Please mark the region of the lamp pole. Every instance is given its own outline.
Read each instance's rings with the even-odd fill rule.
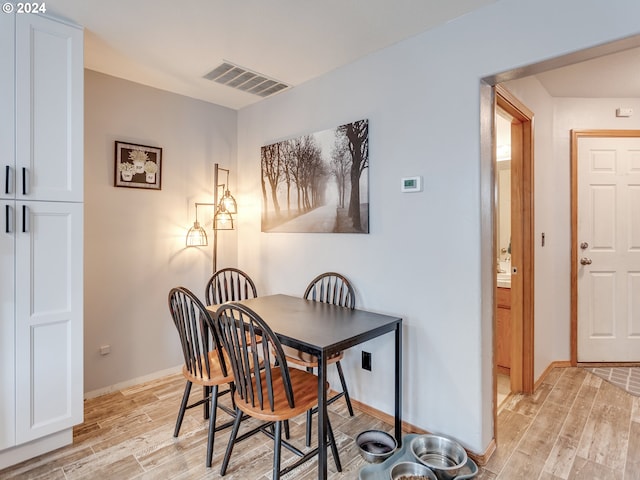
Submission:
[[[214,177],[213,181],[214,185],[214,205],[213,228],[213,248],[212,261],[213,273],[217,272],[217,246],[218,236],[215,221],[215,216],[217,212],[218,206],[218,182],[219,164],[214,162]]]

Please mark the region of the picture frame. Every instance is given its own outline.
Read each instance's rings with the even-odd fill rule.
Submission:
[[[262,216],[261,221],[261,231],[279,233],[312,233],[369,234],[369,119],[361,119],[337,127],[282,140],[261,147]]]
[[[114,187],[138,188],[156,190],[161,190],[161,186],[162,148],[130,143],[129,142],[115,141],[115,160],[114,183]]]

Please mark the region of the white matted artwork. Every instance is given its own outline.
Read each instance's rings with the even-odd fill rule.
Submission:
[[[261,147],[262,228],[263,232],[333,233],[369,233],[369,193],[368,170],[369,162],[368,139],[368,120],[364,119],[343,125],[336,128],[281,141]]]

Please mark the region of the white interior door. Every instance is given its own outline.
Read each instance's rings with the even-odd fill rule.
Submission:
[[[578,141],[578,362],[631,362],[640,361],[640,137],[583,137]]]

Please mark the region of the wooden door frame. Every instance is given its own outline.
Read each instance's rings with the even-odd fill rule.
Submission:
[[[512,324],[511,366],[510,375],[512,391],[530,393],[534,391],[534,218],[533,113],[504,87],[495,85],[494,119],[495,123],[495,111],[498,107],[511,115],[517,122],[512,124],[512,150],[518,157],[512,158],[511,187],[512,213],[512,267],[520,269],[514,276],[512,272],[511,310],[513,318]],[[496,341],[495,336],[497,307],[494,294],[494,351]],[[493,259],[498,257],[494,231]],[[497,367],[494,360],[494,378],[497,374]]]
[[[571,195],[570,199],[571,205],[571,276],[570,339],[570,360],[572,366],[578,366],[578,337],[577,333],[578,323],[578,287],[577,283],[578,271],[578,187],[578,142],[580,138],[604,138],[609,137],[613,138],[640,137],[640,130],[586,130],[571,130],[570,147],[570,169]]]

